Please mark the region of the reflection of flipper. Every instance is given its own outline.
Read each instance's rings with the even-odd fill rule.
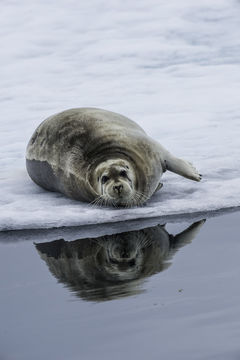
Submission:
[[[178,158],[174,156],[168,152],[166,152],[165,156],[165,160],[164,160],[167,171],[168,170],[182,176],[195,181],[200,181],[202,176],[197,171],[192,164],[182,159]]]
[[[187,244],[191,243],[191,241],[195,238],[201,227],[205,222],[206,221],[205,219],[194,223],[186,229],[180,233],[175,236],[171,238],[171,246],[173,249],[177,249]]]

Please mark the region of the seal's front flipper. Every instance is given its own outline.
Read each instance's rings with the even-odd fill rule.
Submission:
[[[163,187],[163,184],[161,183],[159,183],[155,191],[154,190],[154,194],[158,191]]]
[[[195,168],[192,164],[182,159],[178,158],[174,156],[168,152],[165,157],[164,163],[165,163],[166,170],[168,170],[182,176],[195,181],[200,181],[202,177]]]

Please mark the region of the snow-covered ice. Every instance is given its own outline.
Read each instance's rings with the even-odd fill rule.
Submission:
[[[95,0],[83,1],[71,0],[67,1],[13,1],[6,0],[1,2],[1,25],[0,29],[1,47],[1,62],[0,177],[0,230],[55,227],[117,221],[121,220],[201,211],[240,206],[240,1],[224,0],[201,1],[189,0],[169,0],[99,1]],[[176,155],[192,162],[203,175],[202,183],[195,183],[171,173],[164,174],[162,180],[164,187],[146,206],[132,209],[112,209],[98,208],[68,199],[60,194],[47,192],[36,186],[27,176],[24,157],[26,145],[36,126],[47,116],[69,108],[83,106],[98,107],[121,113],[138,122],[148,133]]]

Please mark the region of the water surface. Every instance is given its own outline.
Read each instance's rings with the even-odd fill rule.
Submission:
[[[66,229],[54,239],[46,234],[30,233],[21,236],[18,242],[15,233],[1,233],[0,250],[0,317],[1,321],[0,334],[0,360],[9,359],[13,360],[44,359],[120,359],[124,358],[139,359],[238,359],[240,355],[239,337],[240,333],[240,299],[239,278],[240,274],[239,259],[240,250],[239,233],[239,211],[203,221],[185,221],[164,226],[155,224],[144,228],[138,225],[135,230],[127,231],[128,224],[122,224],[122,232],[111,235],[108,229],[97,236],[85,231],[84,237],[69,233],[66,237]]]

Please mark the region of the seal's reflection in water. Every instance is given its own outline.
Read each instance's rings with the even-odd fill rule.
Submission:
[[[81,239],[69,242],[62,239],[46,243],[35,244],[38,251],[41,257],[47,264],[51,272],[60,282],[64,284],[79,297],[85,300],[96,301],[102,301],[137,294],[143,291],[139,286],[143,279],[164,270],[169,267],[171,258],[179,248],[191,242],[194,238],[205,220],[197,221],[180,233],[174,236],[168,233],[164,226],[159,225],[141,230],[103,236],[98,238],[91,238]]]

